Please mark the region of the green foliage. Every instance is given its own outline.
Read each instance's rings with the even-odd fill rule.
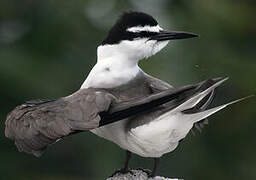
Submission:
[[[29,99],[44,98],[56,98],[70,94],[78,89],[86,77],[96,60],[96,49],[117,17],[125,10],[139,10],[152,14],[159,22],[165,29],[190,31],[199,34],[201,38],[188,40],[171,42],[163,51],[150,59],[141,62],[141,67],[147,72],[177,86],[200,81],[212,77],[229,76],[230,80],[218,90],[215,105],[251,94],[256,93],[256,63],[255,59],[256,25],[254,21],[256,14],[256,1],[248,0],[225,1],[203,0],[186,1],[182,0],[139,0],[120,1],[82,0],[75,1],[65,0],[46,0],[42,1],[22,0],[0,0],[0,92],[1,96],[0,107],[0,144],[1,148],[0,179],[9,180],[26,179],[49,180],[73,180],[87,179],[92,180],[103,179],[122,166],[124,159],[124,152],[115,145],[89,133],[85,133],[67,138],[51,147],[40,159],[23,153],[19,153],[13,143],[4,137],[4,124],[6,115],[17,105]],[[210,126],[206,127],[202,133],[194,137],[189,136],[175,151],[163,157],[160,166],[160,174],[172,177],[182,177],[186,179],[209,180],[218,179],[256,179],[256,144],[254,132],[256,126],[255,115],[255,98],[234,105],[210,118]],[[140,167],[150,168],[151,160],[135,156],[132,160],[131,167]]]

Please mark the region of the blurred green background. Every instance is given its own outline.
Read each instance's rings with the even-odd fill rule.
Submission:
[[[102,180],[111,174],[117,169],[123,166],[125,152],[117,146],[88,132],[67,138],[50,147],[44,155],[40,158],[18,152],[12,141],[4,137],[4,125],[6,114],[16,106],[27,100],[42,98],[55,98],[68,95],[79,89],[81,85],[96,61],[96,49],[103,39],[111,26],[122,12],[128,10],[137,10],[146,12],[154,16],[163,28],[174,30],[183,30],[200,34],[200,38],[195,39],[171,42],[165,49],[155,56],[139,63],[143,70],[176,86],[197,82],[211,77],[226,76],[231,78],[218,90],[214,105],[219,104],[245,96],[256,93],[256,25],[255,21],[256,13],[256,1],[252,0],[195,0],[191,1],[181,0],[78,0],[74,1],[66,0],[45,0],[41,1],[29,0],[0,0],[0,7],[0,118],[0,179],[7,180]],[[159,175],[182,178],[186,180],[245,179],[256,179],[256,144],[255,137],[256,123],[255,114],[256,99],[252,98],[243,102],[233,105],[211,117],[209,126],[195,136],[189,135],[175,151],[164,156],[161,161],[159,169]],[[152,168],[153,160],[134,156],[130,165],[134,167]]]

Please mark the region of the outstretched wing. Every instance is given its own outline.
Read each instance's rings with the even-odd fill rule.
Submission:
[[[39,156],[46,147],[61,138],[77,131],[82,131],[92,129],[98,127],[101,119],[98,112],[107,111],[110,105],[113,100],[113,96],[103,91],[96,91],[92,89],[88,89],[86,90],[81,90],[68,97],[62,98],[55,100],[37,100],[28,102],[17,107],[7,116],[5,134],[9,138],[15,140],[15,143],[19,150]]]
[[[92,129],[124,119],[133,116],[137,115],[141,116],[145,113],[155,112],[157,106],[164,105],[164,111],[176,110],[181,111],[185,114],[199,116],[204,118],[222,108],[230,104],[226,104],[213,110],[203,111],[205,106],[209,103],[209,93],[227,79],[212,79],[198,84],[186,86],[179,88],[171,88],[151,95],[145,98],[137,99],[133,99],[130,101],[122,102],[118,102],[114,96],[106,90],[100,89],[82,89],[69,96],[55,100],[43,100],[31,101],[17,107],[7,116],[5,132],[6,136],[14,141],[19,150],[39,156],[47,147],[49,145],[55,142],[59,139],[68,135]],[[134,122],[134,125],[144,122],[137,121],[139,122]],[[152,113],[156,115],[158,113]]]

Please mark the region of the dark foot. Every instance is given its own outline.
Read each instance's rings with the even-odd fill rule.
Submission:
[[[157,175],[152,173],[148,175],[149,178],[153,178]]]
[[[123,168],[121,169],[120,169],[116,171],[110,176],[108,177],[112,177],[116,175],[117,174],[125,174],[129,173],[133,175],[134,174],[131,170]]]

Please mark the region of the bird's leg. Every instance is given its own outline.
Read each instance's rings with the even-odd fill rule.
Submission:
[[[126,151],[126,158],[124,168],[122,169],[121,170],[122,173],[127,173],[129,168],[129,166],[128,168],[129,162],[131,158],[131,152],[127,150]]]
[[[159,163],[160,159],[161,158],[154,158],[154,165],[151,175],[150,173],[150,177],[155,177],[156,175],[157,167]]]
[[[113,173],[110,177],[112,177],[117,174],[122,173],[120,174],[125,174],[129,172],[132,174],[134,173],[131,171],[129,171],[129,169],[128,165],[131,158],[131,152],[127,150],[126,151],[126,158],[124,168],[118,170]]]
[[[138,168],[138,170],[140,170],[144,172],[149,176],[147,177],[152,177],[152,178],[156,176],[157,167],[159,163],[160,159],[161,158],[154,158],[154,166],[152,171],[148,169]]]

